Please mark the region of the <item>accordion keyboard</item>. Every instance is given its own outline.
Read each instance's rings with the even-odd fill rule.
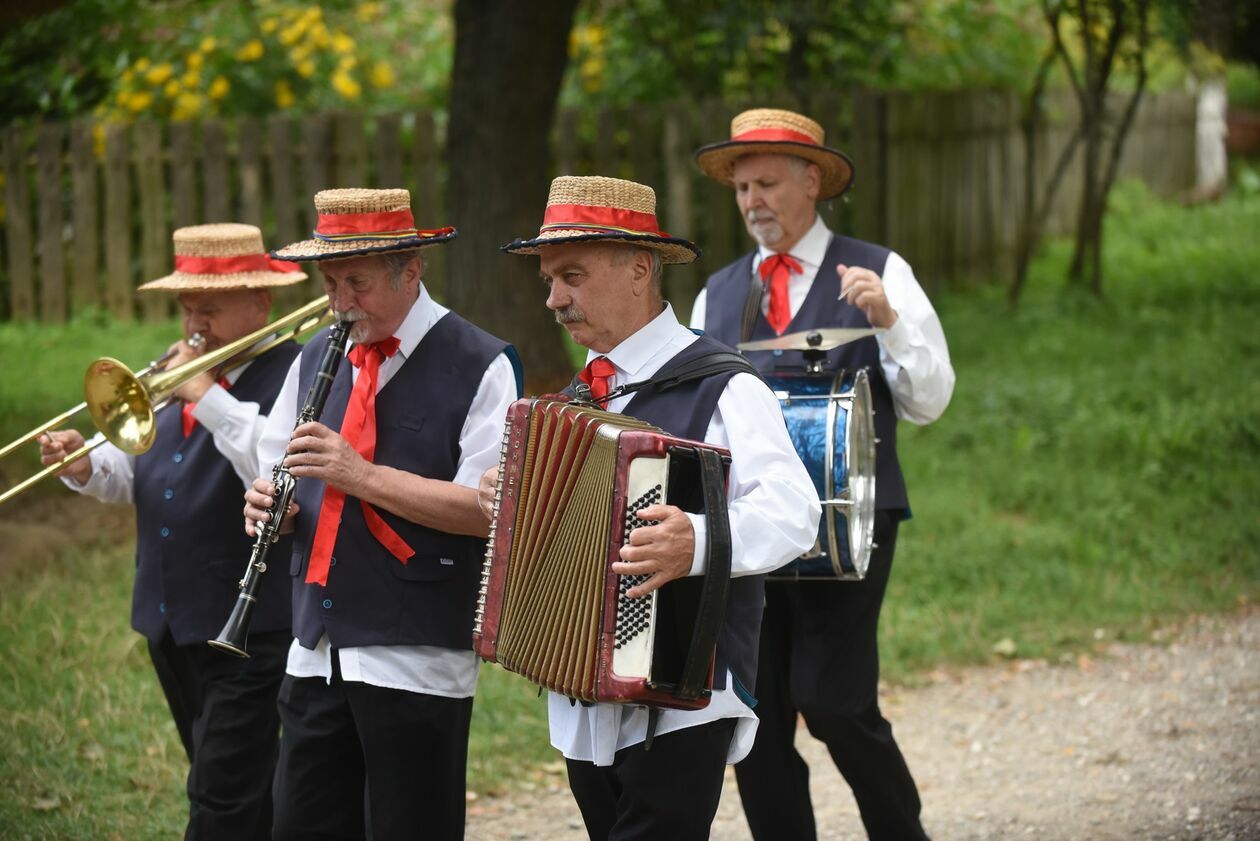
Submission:
[[[646,598],[630,598],[626,592],[648,579],[649,575],[621,575],[620,579],[617,605],[615,649],[620,649],[648,630],[651,619],[651,600]],[[658,483],[627,506],[624,528],[624,543],[628,543],[632,530],[654,522],[637,518],[636,512],[646,507],[661,503],[663,487]]]

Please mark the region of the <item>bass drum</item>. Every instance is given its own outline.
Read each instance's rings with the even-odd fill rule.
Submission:
[[[875,440],[872,404],[866,370],[822,374],[780,373],[765,377],[766,381],[779,399],[789,435],[817,490],[822,506],[818,537],[812,549],[769,575],[774,578],[859,580],[865,577],[873,544],[875,500]]]

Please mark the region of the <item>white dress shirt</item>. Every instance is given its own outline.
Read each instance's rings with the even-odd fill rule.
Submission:
[[[795,452],[774,395],[759,378],[742,372],[729,379],[703,440],[731,450],[728,498],[732,545],[732,575],[736,577],[769,572],[802,554],[815,542],[821,509],[811,480]],[[568,758],[611,766],[616,751],[645,741],[648,715],[646,707],[621,704],[573,705],[567,697],[549,694],[550,742]],[[610,387],[650,378],[675,355],[698,338],[679,322],[668,304],[654,320],[606,354],[588,353],[588,361],[603,354],[616,368]],[[725,718],[739,718],[726,761],[739,762],[751,750],[758,718],[733,690],[733,679],[728,671],[726,689],[714,690],[708,707],[695,711],[661,710],[655,732],[661,734]],[[702,573],[706,532],[703,516],[689,515],[696,532],[696,547],[691,575]],[[632,400],[633,394],[611,400],[609,410],[619,412]]]
[[[472,650],[457,650],[433,646],[365,646],[338,649],[342,679],[383,687],[448,697],[471,697],[475,692],[479,663]],[[482,377],[460,435],[460,455],[454,483],[476,489],[483,472],[498,464],[507,407],[518,397],[514,369],[506,356],[501,354],[493,360]],[[258,460],[266,477],[285,452],[299,408],[298,381],[300,357],[291,366],[258,446]],[[400,343],[398,352],[381,363],[377,385],[378,393],[409,358],[429,330],[449,311],[433,300],[423,285],[420,294],[395,334]],[[303,648],[295,638],[290,649],[286,672],[296,677],[322,677],[330,681],[332,673],[329,639],[324,634],[313,651]],[[352,382],[358,378],[359,369],[351,368]]]
[[[898,417],[920,425],[930,423],[941,415],[951,399],[955,377],[941,323],[930,301],[917,281],[909,264],[895,252],[890,253],[880,273],[888,303],[898,314],[897,323],[875,337],[879,345],[881,367],[890,388]],[[813,226],[789,252],[802,266],[802,274],[790,274],[788,288],[790,311],[793,318],[804,302],[824,260],[834,235],[817,215]],[[694,327],[703,328],[706,310],[707,289],[702,289],[694,302],[690,323]],[[760,245],[753,261],[753,274],[757,273],[760,262],[776,252]],[[768,312],[769,296],[764,295],[761,302],[763,314]],[[834,283],[837,296],[840,290],[838,277],[823,279]]]
[[[216,448],[229,462],[245,488],[260,474],[255,450],[267,419],[256,402],[238,400],[216,382],[193,408],[193,417],[210,432]],[[111,443],[105,441],[87,456],[93,469],[89,480],[81,485],[71,479],[63,477],[62,482],[71,489],[110,503],[131,503],[133,499],[135,457],[121,450]],[[235,383],[252,362],[243,364],[224,375],[230,385]],[[181,412],[183,403],[175,401],[162,412]],[[101,440],[105,437],[98,433],[91,441]]]

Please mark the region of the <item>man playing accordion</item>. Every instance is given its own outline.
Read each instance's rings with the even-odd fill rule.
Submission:
[[[735,366],[664,389],[653,384],[702,360],[731,354],[731,349],[682,326],[661,293],[661,264],[691,263],[699,252],[691,242],[662,233],[655,218],[655,193],[646,186],[609,177],[563,177],[553,182],[540,235],[503,246],[508,253],[539,254],[541,274],[549,290],[547,304],[576,342],[588,348],[588,364],[572,387],[608,410],[633,416],[677,437],[726,447],[731,457],[727,496],[730,531],[732,579],[716,650],[713,690],[708,705],[696,710],[652,710],[633,704],[577,703],[555,692],[549,696],[550,741],[567,759],[569,782],[591,838],[706,839],[719,801],[725,765],[742,759],[751,747],[758,720],[752,710],[764,574],[798,556],[813,543],[821,510],[812,484],[789,440],[776,398],[756,374]],[[671,505],[654,504],[638,510],[638,518],[652,523],[633,529],[611,571],[621,575],[647,576],[627,594],[640,599],[676,579],[704,574],[706,520]],[[479,500],[488,518],[493,515],[498,471],[490,470],[482,479]],[[631,394],[618,394],[621,386],[651,381]]]

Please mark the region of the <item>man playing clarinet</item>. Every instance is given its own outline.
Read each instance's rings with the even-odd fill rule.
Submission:
[[[290,370],[258,450],[264,472],[282,458],[297,482],[290,515],[295,531],[292,564],[294,637],[279,701],[283,735],[275,782],[276,838],[462,839],[464,833],[466,747],[479,663],[471,649],[472,619],[488,526],[478,507],[476,485],[483,472],[497,461],[506,408],[518,395],[518,373],[513,349],[435,302],[424,287],[421,249],[452,240],[455,230],[417,230],[407,190],[325,190],[314,197],[320,220],[314,237],[274,253],[280,260],[317,261],[337,316],[353,321],[346,363],[340,366],[320,420],[292,428],[299,395],[307,393],[325,343],[317,336]],[[260,477],[246,495],[247,532],[270,513],[272,482]]]

